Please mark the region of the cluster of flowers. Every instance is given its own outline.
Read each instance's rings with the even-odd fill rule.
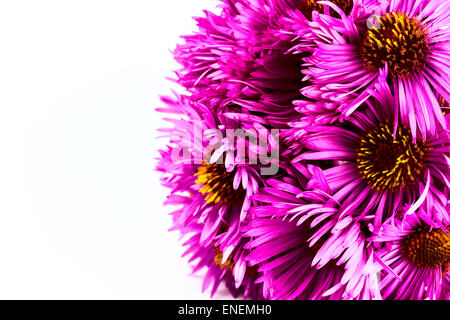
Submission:
[[[450,217],[449,213],[450,119],[450,0],[220,0],[218,14],[206,11],[204,17],[196,18],[199,32],[186,36],[174,52],[175,59],[183,66],[176,73],[176,82],[184,88],[182,93],[163,99],[166,106],[157,110],[170,114],[171,128],[161,130],[170,138],[167,148],[160,151],[157,168],[162,174],[161,183],[171,190],[165,204],[177,206],[172,213],[174,230],[180,231],[195,271],[205,268],[204,287],[214,293],[222,282],[234,296],[252,299],[450,299]]]

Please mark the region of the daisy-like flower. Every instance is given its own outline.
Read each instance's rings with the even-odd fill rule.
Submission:
[[[373,94],[374,99],[368,101],[365,109],[354,113],[353,117],[338,125],[313,125],[302,123],[295,125],[301,137],[297,142],[303,149],[294,161],[326,161],[331,166],[322,172],[330,188],[330,194],[341,206],[343,210],[361,210],[362,215],[373,211],[375,228],[379,227],[384,220],[396,212],[405,204],[411,205],[406,214],[416,211],[424,203],[434,206],[438,211],[439,217],[448,216],[447,209],[449,181],[448,176],[449,159],[444,153],[450,151],[450,139],[448,131],[441,128],[434,137],[425,138],[418,136],[415,143],[411,129],[402,123],[395,125],[395,116],[393,111],[394,99],[388,87],[378,87]]]
[[[440,126],[446,127],[446,123],[435,91],[447,101],[450,101],[450,34],[448,30],[450,23],[450,2],[446,0],[388,0],[385,6],[379,6],[378,16],[360,23],[354,17],[345,15],[337,6],[329,2],[324,2],[340,15],[340,19],[325,14],[315,15],[311,27],[316,37],[314,41],[316,49],[313,55],[305,59],[310,67],[303,71],[313,84],[302,89],[302,93],[306,96],[319,101],[319,110],[337,112],[342,119],[347,118],[360,106],[364,103],[384,78],[383,69],[387,68],[389,85],[393,88],[395,100],[393,107],[395,114],[394,120],[400,119],[409,126],[413,137],[417,137],[417,126],[424,138],[428,133],[435,134]],[[299,102],[301,109],[307,109],[305,103]]]
[[[252,142],[244,136],[243,144],[239,144],[240,138],[235,141],[227,135],[224,128],[232,123],[225,117],[220,118],[207,107],[199,103],[194,103],[182,96],[175,100],[164,98],[167,108],[158,110],[179,115],[189,115],[189,117],[182,116],[177,118],[167,119],[176,126],[172,128],[160,130],[168,135],[171,140],[167,149],[160,151],[161,155],[157,169],[163,173],[162,184],[172,190],[165,204],[182,206],[176,212],[178,217],[177,224],[186,225],[193,221],[201,221],[204,225],[202,236],[202,242],[211,242],[226,220],[230,224],[244,220],[251,204],[250,196],[258,190],[260,182],[259,170],[260,165],[250,163],[248,156],[250,152]],[[267,143],[269,150],[271,143]]]
[[[168,108],[158,110],[178,115],[168,120],[176,126],[161,131],[169,135],[171,141],[167,148],[161,151],[157,169],[163,173],[162,184],[172,190],[164,204],[178,206],[171,214],[173,218],[173,230],[178,230],[183,235],[194,233],[185,244],[189,247],[185,254],[191,254],[191,261],[196,260],[194,271],[207,267],[203,290],[210,288],[213,295],[221,282],[225,283],[231,293],[235,296],[243,294],[245,298],[260,298],[258,286],[254,286],[255,270],[247,266],[245,244],[240,231],[242,222],[246,217],[252,201],[250,197],[259,187],[261,179],[257,170],[261,165],[248,162],[253,139],[244,139],[245,149],[240,149],[240,135],[234,145],[226,132],[225,127],[234,124],[225,117],[221,117],[202,104],[194,103],[182,95],[176,99],[163,98]],[[269,141],[265,141],[268,149],[272,148]],[[255,145],[255,154],[261,151]]]
[[[309,248],[312,259],[309,266],[318,270],[337,267],[342,267],[342,276],[339,282],[327,290],[327,294],[337,291],[342,294],[342,299],[381,299],[377,283],[377,273],[379,266],[374,260],[373,249],[367,241],[370,225],[370,217],[362,215],[357,211],[342,212],[338,203],[327,194],[330,189],[320,169],[309,164],[307,170],[311,173],[304,178],[309,179],[307,191],[303,191],[303,182],[287,176],[279,179],[271,179],[266,182],[271,186],[262,189],[254,198],[263,205],[254,207],[250,210],[259,218],[273,218],[280,219],[300,228],[297,232],[302,234],[297,236],[305,242],[304,246]],[[266,282],[278,281],[273,278],[266,278]],[[272,295],[277,296],[275,287]],[[285,265],[290,265],[291,261],[287,261]],[[273,274],[274,278],[282,275]],[[340,291],[344,286],[344,292]],[[308,292],[307,286],[304,291]],[[249,258],[251,262],[252,254]],[[303,285],[300,281],[298,285]]]
[[[434,223],[428,219],[428,214],[420,209],[418,213],[414,213],[406,217],[403,222],[395,218],[384,223],[378,235],[371,239],[382,246],[377,253],[378,258],[385,268],[381,273],[380,288],[384,299],[410,299],[415,300],[444,298],[450,295],[448,284],[450,267],[450,234],[448,228],[440,223]]]
[[[171,140],[161,153],[156,169],[162,173],[162,184],[171,190],[164,204],[177,206],[172,213],[173,228],[188,238],[185,243],[194,271],[206,269],[203,287],[214,293],[222,282],[234,296],[257,299],[448,299],[450,283],[449,251],[450,205],[449,197],[450,113],[450,0],[220,0],[218,14],[206,11],[204,18],[197,18],[198,32],[184,37],[185,42],[175,49],[174,56],[181,65],[175,79],[186,91],[175,99],[163,98],[166,108],[158,110],[172,115],[167,119],[174,127],[160,130]]]
[[[262,274],[256,282],[262,282],[264,297],[268,299],[281,300],[288,300],[297,299],[302,300],[329,299],[336,300],[341,298],[345,290],[343,286],[339,285],[344,272],[343,268],[334,266],[327,266],[321,269],[310,267],[316,252],[307,245],[307,236],[302,227],[281,219],[257,218],[250,221],[245,233],[251,239],[247,245],[251,251],[248,258],[250,265],[259,265],[258,270]],[[326,292],[332,288],[331,292]]]
[[[196,34],[183,37],[186,43],[178,45],[174,53],[176,59],[183,67],[177,71],[177,82],[186,88],[193,101],[199,101],[215,110],[227,113],[233,119],[250,122],[256,121],[262,124],[285,128],[288,121],[298,115],[291,101],[301,98],[299,91],[304,84],[301,80],[301,72],[302,56],[286,53],[295,41],[295,36],[280,33],[281,17],[288,16],[294,4],[288,5],[282,1],[263,0],[253,1],[242,0],[232,1],[223,0],[221,6],[222,11],[219,15],[206,11],[204,18],[196,18],[200,30]]]

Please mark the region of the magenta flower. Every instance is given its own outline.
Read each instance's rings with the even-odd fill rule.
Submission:
[[[330,190],[320,169],[310,165],[308,169],[310,173],[306,178],[311,181],[321,181],[319,186],[303,192],[302,181],[298,182],[293,178],[284,177],[280,180],[268,180],[269,187],[264,188],[253,198],[266,205],[258,206],[251,209],[258,218],[275,218],[287,221],[294,226],[301,228],[296,232],[304,234],[305,238],[298,235],[299,239],[305,247],[309,247],[311,256],[310,266],[318,270],[329,267],[342,266],[342,273],[339,283],[329,288],[330,292],[337,289],[342,295],[342,299],[381,299],[377,283],[377,273],[380,269],[374,259],[372,246],[367,242],[367,235],[371,235],[370,217],[363,216],[357,211],[342,210],[337,202],[326,193]],[[303,287],[304,292],[308,292],[309,286]],[[343,286],[344,292],[339,291]],[[253,234],[253,230],[246,233]],[[276,281],[271,278],[267,281]],[[251,262],[252,252],[249,257]]]
[[[322,171],[330,189],[330,194],[335,201],[339,202],[344,210],[358,210],[362,216],[373,215],[375,228],[379,227],[384,220],[397,212],[402,205],[410,205],[407,214],[413,212],[425,202],[431,204],[431,199],[435,200],[433,204],[441,217],[449,217],[446,209],[448,198],[448,158],[444,153],[450,151],[450,137],[448,131],[440,128],[434,137],[429,136],[426,140],[419,135],[415,141],[411,129],[402,123],[396,124],[394,108],[395,101],[386,85],[377,87],[377,91],[373,93],[373,99],[368,100],[366,106],[341,125],[317,125],[298,122],[291,131],[299,131],[300,141],[296,141],[296,145],[301,143],[303,150],[293,161],[321,161],[330,166]]]
[[[281,18],[289,16],[295,1],[248,1],[244,0],[234,1],[223,1],[221,15],[205,12],[206,18],[196,18],[200,30],[196,34],[184,37],[185,43],[178,46],[174,53],[177,60],[183,67],[177,73],[178,83],[185,87],[190,94],[193,101],[201,101],[211,109],[228,114],[233,119],[252,122],[254,121],[279,127],[286,127],[288,121],[298,116],[291,101],[302,97],[299,91],[304,85],[301,74],[302,56],[288,53],[289,48],[295,43],[295,36],[281,33],[282,23]]]
[[[220,0],[220,13],[205,12],[204,18],[197,18],[198,32],[184,37],[184,43],[177,46],[173,54],[181,66],[174,80],[184,88],[183,95],[161,99],[168,107],[157,110],[170,114],[166,120],[174,127],[159,130],[169,139],[166,149],[160,151],[157,168],[162,174],[161,183],[171,191],[164,204],[173,206],[173,228],[188,238],[185,243],[194,271],[206,269],[203,287],[213,294],[223,282],[233,296],[254,299],[446,299],[450,297],[449,252],[450,203],[449,199],[450,111],[450,2],[446,0]]]
[[[194,104],[188,99],[182,96],[177,100],[164,99],[169,108],[160,110],[169,113],[176,113],[183,112],[191,117],[191,119],[169,119],[176,127],[162,130],[169,135],[171,142],[167,150],[162,150],[158,168],[164,174],[162,178],[163,185],[172,190],[166,204],[182,206],[177,223],[184,226],[192,221],[203,221],[204,225],[201,240],[209,243],[223,225],[223,221],[227,221],[230,225],[241,222],[246,216],[251,204],[250,196],[258,190],[261,179],[259,175],[258,166],[254,166],[248,162],[243,154],[239,153],[239,142],[233,144],[227,136],[224,127],[233,123],[225,117],[218,117],[207,107],[199,103]],[[206,136],[198,138],[198,134]],[[244,140],[247,145],[251,142]],[[250,146],[242,150],[248,150]]]
[[[295,299],[304,300],[329,299],[336,300],[341,298],[346,289],[340,283],[344,272],[343,268],[332,265],[317,269],[311,266],[315,253],[307,244],[307,234],[304,228],[280,219],[259,218],[251,220],[244,235],[252,238],[246,247],[252,250],[248,257],[250,265],[260,265],[258,270],[263,275],[256,281],[263,283],[264,298],[277,300],[282,299],[290,300]]]
[[[237,136],[235,144],[227,134],[226,126],[233,128],[235,122],[214,113],[201,103],[194,103],[182,95],[176,100],[164,98],[167,108],[159,110],[180,116],[168,119],[175,127],[161,130],[170,137],[170,143],[165,150],[161,150],[157,169],[163,173],[161,181],[163,185],[172,190],[164,204],[178,207],[172,214],[174,223],[173,230],[177,230],[184,234],[195,232],[195,237],[190,238],[186,244],[190,246],[189,253],[195,252],[191,258],[200,260],[194,270],[207,267],[208,271],[204,284],[204,289],[211,287],[213,294],[222,280],[226,282],[233,294],[244,294],[244,297],[258,297],[258,291],[253,290],[256,271],[247,266],[246,253],[241,235],[241,225],[247,215],[252,202],[250,198],[258,189],[262,181],[259,171],[263,165],[250,163],[248,157],[252,154],[259,156],[261,145],[253,145],[252,139],[247,139],[249,135]],[[264,140],[268,133],[256,123],[254,130],[260,134],[258,142],[264,141],[265,151],[277,148],[271,140]],[[240,150],[241,141],[246,148]],[[253,149],[253,153],[246,152]]]
[[[437,223],[426,223],[422,217],[429,221],[426,214],[420,212],[416,214],[411,214],[402,222],[394,218],[384,223],[377,236],[372,240],[382,245],[377,254],[379,261],[385,266],[381,276],[380,288],[384,299],[410,299],[414,300],[425,299],[436,299],[442,297],[448,297],[450,292],[448,287],[450,260],[450,234],[447,229],[449,225],[443,226]]]
[[[389,85],[393,88],[395,100],[393,107],[395,121],[399,119],[410,127],[414,138],[418,127],[424,138],[428,133],[435,134],[440,126],[446,127],[443,114],[434,90],[446,100],[450,101],[450,34],[447,29],[450,22],[450,2],[443,0],[390,0],[383,6],[378,7],[378,17],[359,23],[354,17],[346,15],[332,3],[325,3],[340,14],[341,18],[333,18],[325,14],[314,16],[312,25],[316,48],[312,56],[305,59],[310,67],[304,72],[313,84],[301,90],[303,94],[315,100],[319,100],[317,110],[305,102],[297,102],[303,111],[312,108],[312,113],[323,113],[326,118],[327,109],[337,113],[343,118],[348,118],[376,89],[377,84],[384,80],[383,71],[387,68]]]

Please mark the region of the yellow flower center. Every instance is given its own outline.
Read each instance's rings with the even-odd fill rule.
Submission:
[[[361,140],[357,149],[357,165],[361,176],[372,188],[378,191],[389,190],[397,190],[409,185],[415,181],[417,176],[421,175],[424,171],[426,158],[427,153],[430,149],[423,139],[417,139],[415,145],[410,130],[402,125],[399,125],[395,140],[391,124],[385,124],[361,136]]]
[[[385,66],[386,61],[392,75],[402,78],[408,77],[413,72],[422,69],[424,65],[430,49],[428,42],[427,31],[418,19],[409,17],[405,13],[398,12],[396,13],[388,13],[378,18],[379,26],[372,29],[368,29],[363,36],[361,46],[361,54],[366,68],[374,72]]]
[[[197,178],[196,183],[202,185],[200,192],[205,196],[205,200],[209,203],[224,204],[222,205],[230,206],[243,203],[245,195],[245,191],[240,185],[238,190],[234,190],[233,186],[234,174],[226,171],[224,165],[218,164],[209,164],[204,162],[199,168],[196,174]]]
[[[444,115],[448,115],[446,114],[450,113],[450,104],[445,101],[445,99],[441,99],[440,104],[441,109]]]
[[[402,251],[404,256],[417,267],[428,268],[442,266],[445,271],[450,259],[450,234],[440,229],[436,229],[429,231],[422,228],[411,234],[402,242]]]
[[[214,260],[215,264],[219,266],[222,269],[227,268],[228,271],[232,271],[234,267],[234,264],[232,260],[232,256],[230,256],[223,264],[222,262],[223,258],[223,254],[218,247],[215,247],[216,255],[214,256]]]
[[[315,11],[322,13],[324,12],[324,4],[320,4],[316,3],[320,0],[302,0],[300,5],[300,9],[303,14],[310,20],[312,16],[312,12]],[[335,4],[344,11],[347,15],[351,13],[351,11],[353,8],[353,0],[328,0],[331,2]],[[332,9],[330,9],[331,15],[334,17],[339,17],[339,15]]]

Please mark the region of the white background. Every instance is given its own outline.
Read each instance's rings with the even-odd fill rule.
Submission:
[[[189,33],[196,28],[192,16],[202,15],[202,9],[215,9],[217,3],[211,0],[117,1],[84,0],[30,1],[0,1],[0,299],[189,299],[210,298],[207,293],[201,294],[201,277],[192,277],[186,259],[180,259],[183,250],[176,234],[167,231],[170,226],[169,209],[161,206],[166,192],[159,184],[159,173],[154,171],[156,151],[164,142],[156,140],[156,129],[165,125],[153,108],[162,106],[157,95],[169,93],[173,84],[164,79],[177,67],[169,52],[179,40],[178,36]]]

